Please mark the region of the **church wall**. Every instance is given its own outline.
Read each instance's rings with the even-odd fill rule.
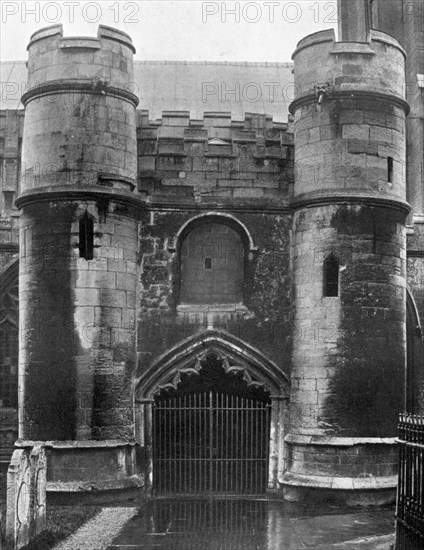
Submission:
[[[247,114],[244,121],[232,120],[229,113],[205,113],[203,120],[190,120],[187,112],[164,112],[161,121],[149,121],[147,112],[141,110],[138,114],[139,191],[148,195],[148,208],[140,228],[140,253],[141,265],[138,345],[140,374],[160,355],[185,338],[209,326],[228,331],[256,347],[288,372],[290,363],[290,307],[291,277],[290,273],[291,219],[288,206],[293,187],[293,141],[291,124],[275,124],[271,117]],[[254,251],[245,243],[243,303],[234,304],[182,305],[180,298],[180,247],[183,236],[178,236],[179,230],[191,219],[214,213],[216,222],[230,223],[246,240],[246,234],[237,224],[244,224],[254,244]]]
[[[169,249],[169,244],[173,243],[179,227],[200,213],[194,209],[179,213],[155,211],[151,213],[154,223],[143,226],[141,238],[141,265],[138,345],[140,374],[160,355],[184,339],[207,327],[212,323],[214,328],[225,330],[256,347],[288,373],[291,360],[291,284],[290,261],[291,216],[268,213],[250,213],[226,210],[225,214],[230,214],[243,223],[249,231],[257,250],[247,252],[245,266],[244,303],[202,306],[178,305],[179,279],[179,250]],[[218,211],[216,220],[220,220]]]

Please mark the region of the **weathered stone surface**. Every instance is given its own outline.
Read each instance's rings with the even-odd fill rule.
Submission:
[[[422,205],[422,141],[418,100],[405,90],[413,109],[412,121],[406,126],[401,101],[405,94],[404,55],[392,38],[373,31],[370,43],[335,43],[329,32],[304,39],[295,55],[296,93],[311,93],[286,124],[277,123],[264,113],[242,115],[243,121],[221,112],[207,113],[198,120],[190,119],[190,112],[164,112],[161,120],[150,120],[147,110],[136,113],[132,104],[110,90],[111,78],[122,84],[132,76],[132,49],[126,34],[104,29],[96,39],[63,39],[59,27],[37,33],[29,48],[30,87],[39,77],[65,87],[56,95],[29,101],[23,131],[23,114],[6,112],[0,138],[0,154],[4,159],[4,193],[16,192],[20,139],[24,139],[23,189],[32,189],[33,202],[22,206],[21,226],[20,295],[22,418],[21,433],[25,438],[62,440],[65,451],[51,450],[51,482],[61,491],[71,486],[78,492],[110,475],[119,484],[137,469],[132,450],[115,452],[94,446],[109,439],[149,441],[149,414],[136,429],[134,422],[133,388],[156,361],[184,339],[214,328],[241,339],[275,363],[282,376],[291,376],[290,428],[296,436],[350,439],[349,445],[287,442],[289,464],[298,479],[318,473],[330,488],[339,479],[345,488],[361,485],[348,474],[392,477],[394,466],[392,451],[364,441],[355,444],[352,440],[393,435],[402,386],[405,325],[409,365],[422,355],[422,337],[417,335],[424,318],[422,222],[410,219],[408,257],[405,245],[405,189],[418,214]],[[232,239],[205,239],[192,258],[224,262],[233,276],[215,281],[216,293],[203,277],[204,263],[195,266],[188,290],[184,286],[184,257],[190,233],[211,229],[211,214],[226,235],[233,230],[238,237],[243,260],[234,265],[227,261]],[[340,297],[323,296],[323,262],[332,251],[340,260]],[[85,212],[93,218],[93,260],[80,257],[80,219]],[[70,79],[92,79],[93,73],[109,82],[96,81],[92,91],[66,91]],[[0,227],[0,244],[16,240],[16,218]],[[135,185],[148,200],[144,210],[134,206]],[[317,105],[314,85],[330,86],[321,105]],[[36,199],[37,188],[46,194],[61,186],[62,197]],[[183,303],[196,285],[201,286],[196,305]],[[15,432],[1,428],[2,441],[12,446]],[[408,388],[423,386],[415,365]],[[424,403],[422,393],[413,390],[413,406]],[[76,452],[71,442],[88,444],[84,452]],[[406,279],[410,293],[407,319],[405,313]],[[1,204],[13,215],[9,194]],[[394,159],[389,178],[388,158]]]
[[[31,536],[31,529],[33,522],[31,502],[32,496],[32,475],[30,457],[30,451],[27,449],[20,449],[14,451],[8,470],[7,477],[7,505],[6,528],[6,546],[17,550],[24,547],[30,542]]]

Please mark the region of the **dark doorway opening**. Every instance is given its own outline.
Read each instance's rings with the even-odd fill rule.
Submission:
[[[153,410],[153,490],[156,495],[264,495],[267,487],[269,452],[270,412],[270,395],[260,387],[249,386],[243,377],[243,372],[226,373],[220,358],[212,353],[203,364],[198,375],[183,375],[175,390],[163,390],[155,399]]]

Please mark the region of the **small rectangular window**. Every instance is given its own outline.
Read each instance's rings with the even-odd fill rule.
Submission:
[[[204,265],[205,269],[209,270],[212,269],[212,258],[208,257],[206,257],[204,261]]]
[[[387,166],[388,174],[387,178],[389,183],[393,183],[393,170],[394,164],[393,157],[388,157],[387,162]]]
[[[93,252],[94,250],[94,223],[92,218],[91,218],[86,214],[80,219],[79,226],[79,245],[80,257],[84,258],[87,260],[92,260],[94,256]]]
[[[339,262],[335,257],[331,256],[326,259],[324,263],[324,297],[339,297]]]

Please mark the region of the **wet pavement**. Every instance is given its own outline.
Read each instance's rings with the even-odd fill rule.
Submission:
[[[181,500],[157,500],[147,503],[128,523],[107,550],[293,550],[312,549],[316,550],[345,549],[389,549],[394,533],[394,508],[358,509],[343,509],[329,506],[311,507],[279,501]]]

